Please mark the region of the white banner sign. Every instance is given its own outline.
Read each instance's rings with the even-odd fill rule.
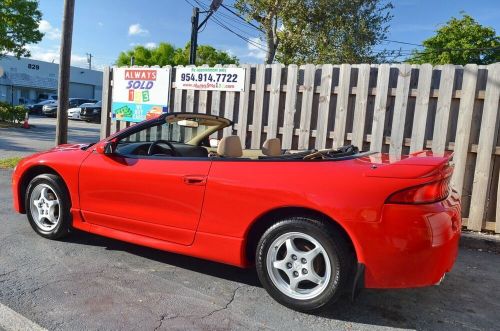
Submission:
[[[112,106],[112,119],[117,120],[136,122],[160,116],[163,113],[168,112],[170,85],[170,69],[166,68],[113,68],[113,75]]]
[[[246,73],[244,68],[200,67],[178,67],[176,70],[176,79],[175,83],[177,89],[204,90],[208,90],[231,91],[240,92],[245,90],[245,75]]]

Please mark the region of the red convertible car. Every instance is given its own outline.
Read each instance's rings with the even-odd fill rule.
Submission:
[[[344,292],[356,293],[361,288],[397,288],[420,287],[438,284],[453,265],[457,255],[461,227],[460,199],[448,185],[453,168],[449,163],[451,154],[438,155],[425,151],[398,158],[379,153],[361,152],[353,146],[327,150],[283,151],[279,139],[268,139],[260,150],[244,150],[238,136],[226,136],[219,141],[217,147],[211,147],[210,137],[233,124],[229,120],[211,115],[179,113],[171,113],[134,125],[95,144],[62,145],[22,160],[14,171],[12,185],[15,210],[26,214],[33,229],[44,238],[57,239],[67,235],[73,228],[141,245],[242,267],[256,267],[261,282],[271,296],[284,305],[300,311],[313,311],[333,302]]]

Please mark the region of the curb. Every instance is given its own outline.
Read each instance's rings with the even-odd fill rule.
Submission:
[[[470,232],[462,232],[460,242],[460,246],[466,248],[492,252],[500,254],[500,235],[494,235],[482,233]]]

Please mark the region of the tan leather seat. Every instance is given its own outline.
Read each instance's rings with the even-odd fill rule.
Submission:
[[[241,142],[239,136],[226,136],[228,137],[223,137],[220,141],[218,145],[217,152],[218,155],[224,157],[232,157],[234,158],[241,157],[243,154]]]
[[[280,156],[282,153],[281,147],[281,143],[279,138],[272,138],[265,141],[262,147],[262,153],[267,156]]]

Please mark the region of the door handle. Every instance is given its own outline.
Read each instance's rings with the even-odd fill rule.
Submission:
[[[207,177],[205,176],[188,175],[183,178],[185,184],[190,185],[205,185]]]

